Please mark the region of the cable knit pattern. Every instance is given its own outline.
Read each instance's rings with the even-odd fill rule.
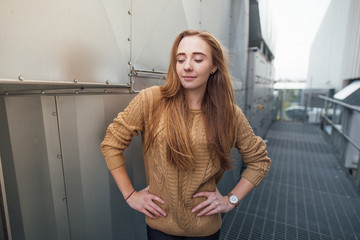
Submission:
[[[181,172],[166,159],[167,145],[163,119],[162,118],[156,132],[157,136],[153,145],[144,156],[145,169],[150,192],[160,197],[166,202],[160,205],[168,215],[164,218],[151,219],[146,216],[146,223],[151,227],[171,235],[186,236],[206,236],[217,232],[221,226],[221,218],[220,214],[198,217],[190,211],[205,199],[201,197],[197,198],[192,197],[196,192],[216,190],[216,185],[224,172],[221,168],[219,159],[215,156],[211,156],[207,146],[206,133],[203,115],[201,110],[190,109],[189,124],[189,130],[195,153],[196,160],[194,169],[190,172]],[[123,112],[119,114],[112,124],[108,127],[105,138],[101,145],[101,149],[104,155],[109,171],[125,164],[123,152],[130,143],[133,136],[141,132],[143,144],[148,140],[148,131],[152,116],[151,110],[154,104],[161,97],[159,87],[151,87],[140,92]],[[267,155],[265,144],[260,137],[255,136],[249,124],[241,110],[237,106],[235,137],[234,142],[247,166],[242,176],[257,186],[269,170],[270,160]]]

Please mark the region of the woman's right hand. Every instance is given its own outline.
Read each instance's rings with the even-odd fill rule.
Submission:
[[[149,217],[153,219],[157,217],[164,217],[166,216],[166,212],[157,205],[154,201],[160,202],[160,203],[164,204],[164,201],[160,198],[150,193],[149,192],[149,186],[144,189],[138,192],[134,192],[126,201],[130,207],[138,211],[143,213]]]

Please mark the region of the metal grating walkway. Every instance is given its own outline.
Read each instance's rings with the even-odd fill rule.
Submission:
[[[274,123],[267,135],[268,143],[268,151],[272,161],[271,169],[263,182],[242,201],[238,208],[225,215],[220,239],[232,240],[237,239],[353,239],[360,239],[360,196],[356,192],[351,180],[338,162],[330,146],[326,143],[318,126],[299,123]]]

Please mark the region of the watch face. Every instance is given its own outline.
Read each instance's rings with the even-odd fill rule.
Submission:
[[[232,194],[229,198],[229,200],[232,204],[236,204],[238,201],[238,200],[237,196],[233,195]]]

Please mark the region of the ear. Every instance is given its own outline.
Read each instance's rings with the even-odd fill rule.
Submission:
[[[217,71],[217,67],[213,67],[210,73],[213,74]]]

